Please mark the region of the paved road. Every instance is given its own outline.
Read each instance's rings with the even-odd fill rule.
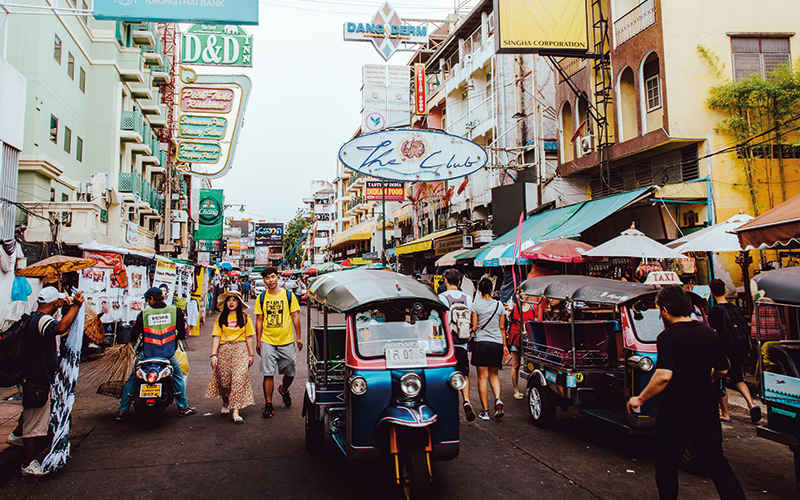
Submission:
[[[256,369],[251,373],[258,406],[243,410],[245,425],[237,426],[219,415],[220,402],[202,397],[209,379],[210,323],[206,323],[201,336],[189,339],[191,370],[188,381],[190,403],[198,407],[198,414],[180,418],[173,405],[158,428],[146,431],[132,421],[119,425],[112,419],[117,400],[93,394],[92,388],[80,385],[73,415],[73,457],[62,472],[40,479],[14,477],[0,489],[0,499],[108,499],[133,498],[196,499],[230,497],[243,499],[269,497],[292,498],[361,499],[388,498],[388,482],[374,464],[347,465],[329,440],[324,451],[313,455],[305,451],[300,403],[288,409],[277,403],[275,417],[269,420],[259,418],[263,399]],[[544,431],[531,425],[524,402],[511,399],[510,368],[501,371],[507,411],[504,421],[464,423],[461,428],[461,454],[455,461],[434,463],[435,499],[497,499],[504,498],[619,499],[655,497],[651,438],[623,436],[572,411],[559,414],[555,427]],[[797,498],[791,455],[785,447],[757,438],[742,409],[734,408],[734,423],[724,427],[726,453],[750,498],[778,499]],[[681,499],[715,499],[714,487],[707,479],[681,473]],[[293,388],[296,402],[301,402],[305,370],[303,355],[297,384]],[[472,400],[479,401],[474,386]],[[319,314],[312,309],[313,320]]]

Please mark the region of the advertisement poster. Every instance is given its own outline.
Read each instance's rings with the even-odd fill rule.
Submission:
[[[255,223],[255,246],[278,246],[282,245],[284,227],[283,223]]]
[[[404,182],[389,181],[385,181],[385,201],[403,201],[405,198]],[[366,191],[365,196],[368,201],[382,201],[382,181],[366,181]]]
[[[223,190],[217,189],[200,189],[199,214],[199,223],[198,228],[195,233],[195,240],[220,240],[222,237],[223,215]]]
[[[166,304],[171,304],[172,302],[175,290],[177,277],[177,265],[175,262],[159,260],[156,265],[155,275],[153,281],[153,286],[161,288],[164,292]]]

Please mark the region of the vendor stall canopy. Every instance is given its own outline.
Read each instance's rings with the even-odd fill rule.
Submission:
[[[749,215],[740,213],[722,222],[705,228],[668,243],[667,246],[676,250],[682,253],[693,252],[735,252],[741,250],[739,239],[734,231],[754,218]]]
[[[736,229],[740,242],[741,248],[745,250],[761,248],[786,247],[796,248],[800,247],[800,195],[798,195],[771,209]]]
[[[336,272],[323,275],[313,281],[309,288],[309,295],[311,299],[336,311],[343,312],[378,301],[394,299],[413,299],[442,305],[437,295],[426,286],[407,276],[389,271],[369,270],[358,269],[347,272]]]

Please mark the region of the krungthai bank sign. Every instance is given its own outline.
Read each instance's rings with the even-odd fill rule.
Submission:
[[[405,43],[424,44],[428,43],[428,37],[427,26],[417,26],[404,24],[396,12],[386,1],[378,10],[369,22],[345,21],[343,28],[345,41],[370,41],[383,58],[387,60],[399,49],[400,45]]]

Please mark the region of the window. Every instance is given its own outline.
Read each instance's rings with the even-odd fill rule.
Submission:
[[[60,39],[57,35],[55,35],[54,46],[54,59],[59,63],[57,64],[61,64],[61,59],[62,43]]]
[[[64,140],[64,151],[70,154],[71,150],[71,129],[67,127],[65,127]]]
[[[661,107],[661,96],[659,65],[659,59],[655,57],[651,56],[644,66],[643,70],[643,74],[645,82],[646,109],[648,113]]]
[[[61,200],[63,202],[68,202],[69,200],[69,195],[65,193],[62,193]]]
[[[50,193],[50,201],[54,203],[56,195],[55,188],[51,188]]]
[[[83,148],[83,142],[82,138],[78,137],[77,136],[76,147],[76,159],[80,162],[82,162]]]
[[[83,0],[82,5],[82,10],[87,11],[89,10],[89,7],[86,1],[84,0]],[[84,24],[88,24],[88,17],[87,15],[83,15],[81,16],[80,16],[84,23]]]
[[[51,115],[50,128],[50,139],[52,142],[57,144],[58,128],[58,120],[55,116]]]
[[[68,53],[68,62],[67,73],[70,78],[74,80],[74,76],[75,60],[74,56],[70,53]]]
[[[784,63],[789,63],[791,59],[789,42],[789,38],[758,38],[736,37],[731,39],[733,63],[734,80],[739,81],[754,73],[759,75],[763,78],[769,78],[770,73]]]
[[[80,67],[79,72],[79,87],[81,91],[81,92],[85,93],[86,73],[84,69]]]

